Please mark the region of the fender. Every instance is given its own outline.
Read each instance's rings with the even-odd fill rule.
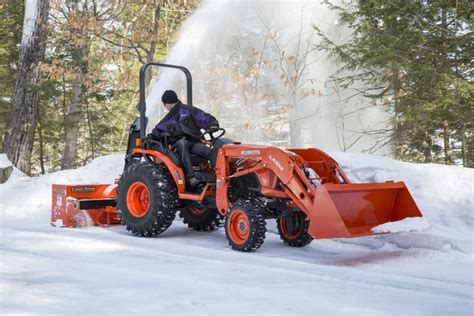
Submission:
[[[183,169],[174,164],[172,160],[164,154],[160,152],[154,150],[150,150],[138,148],[133,148],[131,155],[145,155],[153,157],[156,163],[164,163],[170,172],[174,180],[178,190],[178,193],[185,193],[185,178]]]

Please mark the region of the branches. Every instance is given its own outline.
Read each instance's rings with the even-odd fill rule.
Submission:
[[[139,68],[144,61],[162,58],[166,53],[166,43],[175,33],[180,24],[198,1],[194,0],[147,0],[143,1],[115,0],[66,1],[60,0],[50,0],[52,7],[49,22],[51,36],[47,44],[47,58],[40,68],[46,75],[47,87],[42,87],[42,113],[52,113],[42,118],[42,138],[45,170],[57,169],[63,156],[66,139],[65,134],[68,111],[72,103],[85,107],[78,118],[77,154],[72,157],[74,164],[85,163],[96,156],[122,150],[120,142],[124,128],[126,129],[135,114],[132,104],[137,90],[136,82]],[[32,161],[41,160],[36,150]],[[35,148],[40,145],[36,139]],[[80,113],[77,109],[70,113]],[[82,97],[78,92],[82,88]],[[166,17],[161,11],[166,11]]]

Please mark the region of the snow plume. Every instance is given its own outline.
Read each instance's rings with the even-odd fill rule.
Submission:
[[[38,0],[25,0],[25,11],[22,36],[21,45],[28,45],[36,27],[36,20],[38,13],[39,7]]]
[[[194,95],[194,104],[215,114],[227,130],[230,137],[244,142],[270,144],[280,146],[317,147],[327,150],[346,150],[361,151],[368,150],[380,141],[381,134],[367,132],[385,129],[390,115],[381,107],[364,98],[346,100],[354,91],[339,87],[332,78],[339,66],[329,59],[326,52],[316,50],[316,45],[320,40],[314,28],[315,25],[335,42],[342,42],[350,36],[349,30],[339,24],[337,14],[319,0],[307,1],[233,1],[207,0],[186,21],[168,55],[166,63],[182,65],[189,68],[193,75]],[[164,90],[175,89],[186,103],[184,75],[177,70],[163,70],[152,86],[148,99],[149,128],[163,116],[165,111],[160,104],[161,96]],[[377,152],[389,155],[389,148],[385,147]]]

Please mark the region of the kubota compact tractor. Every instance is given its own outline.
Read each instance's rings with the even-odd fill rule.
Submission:
[[[375,234],[372,229],[381,224],[410,217],[420,217],[421,213],[403,182],[352,184],[336,162],[328,155],[319,149],[282,149],[268,146],[246,145],[222,137],[225,132],[223,128],[213,132],[204,131],[202,135],[188,135],[200,139],[212,148],[210,160],[192,155],[194,172],[206,180],[207,184],[197,192],[187,190],[186,180],[178,157],[164,133],[160,142],[146,140],[145,71],[151,66],[174,68],[184,72],[187,79],[187,103],[192,105],[192,83],[190,71],[183,67],[152,62],[143,66],[140,72],[140,101],[138,107],[140,115],[131,126],[123,173],[115,185],[81,185],[75,186],[53,185],[53,198],[52,223],[61,218],[65,226],[80,226],[84,214],[96,224],[112,224],[121,222],[134,235],[148,237],[159,235],[171,225],[177,213],[191,229],[201,231],[212,231],[224,224],[226,236],[232,249],[243,251],[253,251],[261,246],[265,237],[267,219],[276,219],[279,234],[284,243],[293,247],[301,247],[309,244],[313,238],[333,238],[362,236]]]

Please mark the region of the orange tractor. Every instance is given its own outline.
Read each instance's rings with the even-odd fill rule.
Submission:
[[[161,234],[171,225],[177,213],[191,229],[199,231],[212,231],[224,224],[226,236],[232,249],[243,251],[254,251],[264,243],[267,219],[276,219],[279,234],[285,244],[294,247],[301,247],[309,244],[313,238],[341,238],[374,235],[373,228],[384,223],[422,216],[417,206],[403,182],[396,182],[352,184],[336,161],[319,149],[282,149],[273,147],[242,144],[223,137],[225,130],[221,129],[212,133],[205,131],[199,138],[212,148],[210,160],[192,155],[193,170],[208,182],[197,192],[188,191],[181,163],[164,133],[160,142],[146,140],[145,71],[151,66],[175,68],[184,72],[187,79],[187,102],[192,106],[192,84],[190,72],[184,67],[150,62],[142,67],[140,73],[140,102],[138,106],[140,115],[131,126],[123,174],[115,185],[53,186],[53,199],[52,222],[61,219],[65,226],[79,226],[84,214],[95,224],[113,224],[121,222],[135,236],[151,237]]]

